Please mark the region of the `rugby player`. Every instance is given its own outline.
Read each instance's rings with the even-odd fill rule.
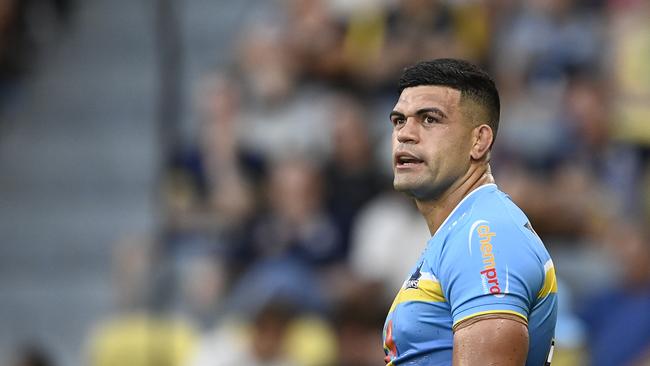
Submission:
[[[463,60],[439,59],[420,63],[405,69],[399,83],[400,96],[390,116],[393,126],[392,141],[394,188],[413,198],[432,235],[398,293],[389,311],[383,331],[385,362],[390,365],[460,365],[544,366],[551,362],[557,307],[555,271],[550,256],[525,215],[496,185],[490,170],[490,153],[498,129],[500,108],[499,96],[493,81],[483,70]]]

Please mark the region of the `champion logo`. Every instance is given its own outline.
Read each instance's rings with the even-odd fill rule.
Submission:
[[[501,290],[497,273],[494,255],[492,251],[492,247],[491,240],[496,234],[490,230],[488,225],[484,224],[477,227],[477,232],[480,239],[480,247],[482,255],[483,270],[479,273],[487,280],[487,286],[491,294],[501,294]]]
[[[469,253],[472,254],[471,237],[475,231],[479,238],[482,263],[482,270],[480,271],[484,292],[494,295],[497,297],[503,297],[508,291],[508,287],[509,273],[506,265],[506,275],[505,292],[502,288],[502,283],[499,278],[496,266],[496,260],[493,249],[492,239],[498,235],[491,230],[487,221],[483,220],[478,220],[472,225],[469,239]]]

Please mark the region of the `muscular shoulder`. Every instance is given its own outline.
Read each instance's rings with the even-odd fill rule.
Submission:
[[[483,307],[485,312],[495,310],[511,310],[526,317],[531,305],[544,284],[546,253],[542,243],[532,230],[527,229],[528,220],[505,195],[499,196],[495,194],[485,195],[476,200],[467,214],[446,239],[439,260],[439,273],[442,286],[454,310],[458,310],[455,320],[461,319],[465,316],[478,313],[477,309]]]
[[[451,223],[451,227],[445,241],[447,245],[455,251],[466,249],[471,255],[473,251],[471,241],[487,244],[497,241],[505,245],[513,244],[520,245],[525,242],[534,241],[540,241],[534,233],[527,217],[510,199],[507,195],[499,191],[493,191],[478,197],[466,211],[458,219]]]

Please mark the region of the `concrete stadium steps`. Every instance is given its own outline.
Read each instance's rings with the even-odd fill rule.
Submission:
[[[84,364],[81,356],[87,330],[111,309],[110,257],[113,243],[124,233],[154,231],[157,217],[155,197],[159,161],[156,131],[156,113],[159,82],[155,30],[155,0],[77,0],[78,9],[71,26],[65,34],[51,37],[41,50],[36,73],[28,79],[0,119],[0,365],[10,356],[17,342],[36,340],[53,353],[56,365],[73,366]],[[197,124],[192,102],[194,85],[208,70],[229,60],[231,44],[251,6],[265,3],[258,0],[232,2],[225,0],[185,0],[181,10],[184,59],[182,112],[184,124]]]
[[[37,72],[26,83],[3,120],[0,138],[0,364],[9,357],[18,343],[32,340],[42,344],[52,353],[57,365],[81,365],[84,337],[95,321],[105,315],[112,305],[110,275],[111,246],[123,233],[151,231],[155,222],[154,195],[158,162],[156,139],[155,104],[157,81],[153,27],[153,1],[112,1],[92,0],[80,2],[75,21],[69,31],[42,47]]]

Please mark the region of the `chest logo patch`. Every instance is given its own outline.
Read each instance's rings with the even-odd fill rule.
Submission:
[[[419,282],[421,275],[421,271],[422,263],[420,263],[416,270],[409,278],[406,282],[404,288],[407,289],[418,289]]]

